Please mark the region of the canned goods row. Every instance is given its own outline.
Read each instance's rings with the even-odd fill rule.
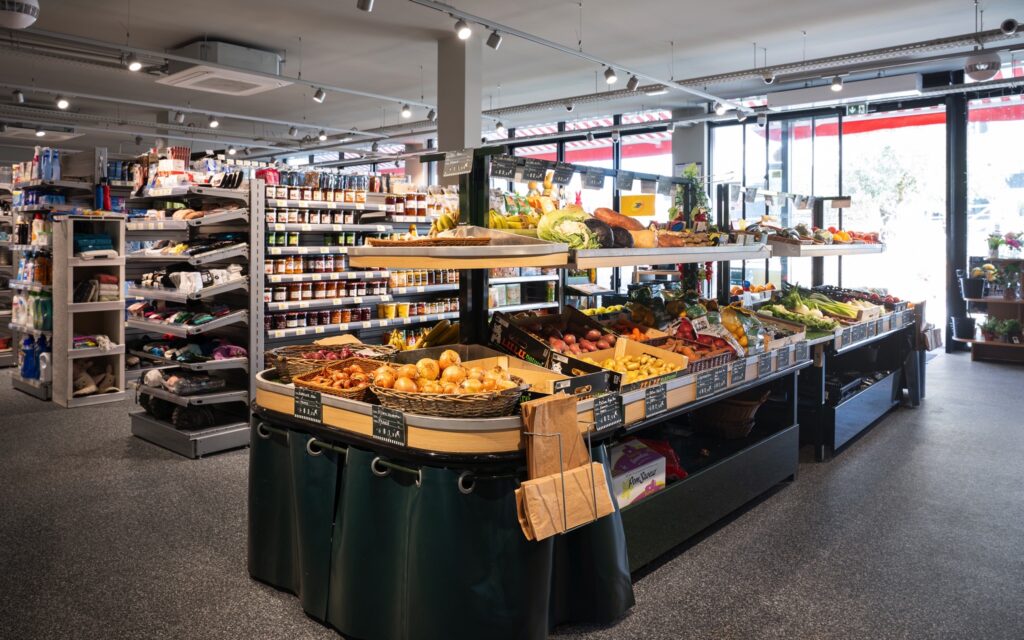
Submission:
[[[355,215],[353,211],[302,209],[271,209],[266,210],[266,222],[270,224],[355,224]]]
[[[385,319],[406,318],[427,315],[457,312],[459,308],[459,298],[444,298],[439,300],[414,302],[386,302],[377,304],[377,313],[379,318]]]
[[[303,311],[269,314],[265,318],[264,326],[265,330],[276,330],[345,324],[352,322],[362,322],[371,320],[371,307],[359,307],[310,311]]]
[[[271,286],[266,288],[264,294],[264,302],[292,302],[353,297],[381,296],[388,294],[387,280],[352,281],[336,280],[331,281],[292,283]]]
[[[266,235],[266,239],[267,246],[275,247],[292,246],[294,247],[301,246],[303,238],[301,232],[278,232],[268,231]],[[323,246],[356,246],[362,244],[361,240],[357,236],[356,232],[345,232],[343,233],[332,233],[314,234],[323,237],[322,242]]]
[[[265,275],[282,274],[331,273],[344,272],[346,268],[345,256],[328,254],[311,256],[289,256],[277,258],[268,258],[264,260],[264,271]]]
[[[423,286],[446,284],[455,284],[459,282],[459,272],[455,269],[416,269],[412,270],[394,270],[390,272],[389,282],[391,287],[400,287]]]

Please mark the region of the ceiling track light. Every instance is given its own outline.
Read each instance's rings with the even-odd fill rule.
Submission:
[[[20,90],[15,90],[12,95],[13,95],[13,99],[16,104],[25,104],[25,97],[24,93]]]
[[[235,155],[237,152],[236,148],[233,146],[229,146],[227,150],[228,155]]]
[[[318,133],[318,140],[322,142],[327,140],[327,135],[325,131],[321,129]]]
[[[639,86],[639,80],[636,75],[632,75],[629,79],[626,86],[627,90],[632,92],[637,90]]]
[[[379,143],[375,141],[374,141],[371,146],[371,152],[375,152],[374,153],[378,152],[379,148]]]
[[[242,154],[246,156],[249,156],[251,152],[250,153],[250,149],[246,147],[242,149]]]
[[[5,123],[0,123],[0,134],[6,133],[8,129],[8,125]]]
[[[435,122],[437,118],[437,114],[435,110],[432,108],[428,111],[427,115],[427,119],[432,122]]]
[[[454,29],[457,36],[460,40],[467,40],[472,34],[472,30],[468,23],[464,19],[459,18],[454,25]]]
[[[505,135],[507,132],[507,130],[504,124],[500,121],[498,121],[495,127],[496,132],[501,135]]]
[[[174,121],[178,124],[183,124],[186,118],[185,113],[181,111],[177,111],[174,116]]]
[[[497,30],[493,30],[486,41],[486,45],[490,48],[494,50],[498,50],[502,42],[502,36]]]
[[[219,127],[219,121],[216,117],[211,115],[208,119],[208,127],[214,129]]]
[[[140,135],[136,135],[134,141],[137,146],[142,144],[143,140],[142,136]]]
[[[126,59],[125,63],[128,70],[133,72],[137,72],[141,70],[143,66],[141,60],[134,54],[129,54]]]
[[[357,0],[356,7],[360,10],[366,12],[372,12],[373,8],[374,0]]]
[[[743,112],[737,111],[735,115],[737,122],[741,123],[745,121],[747,119],[747,115]]]
[[[407,104],[403,104],[400,113],[402,118],[407,119],[411,117],[412,113],[411,107]]]
[[[644,92],[647,96],[654,97],[664,95],[668,93],[668,89],[663,84],[657,87]]]
[[[615,84],[618,79],[617,75],[614,69],[610,66],[605,68],[604,76],[606,84],[611,85]]]
[[[672,133],[675,131],[676,125],[674,121],[670,121],[667,125],[666,127],[666,131],[670,133]]]
[[[586,135],[586,139],[588,142],[592,142],[596,139],[593,133],[594,132],[588,131]]]
[[[714,112],[718,115],[724,115],[728,109],[725,104],[717,101],[714,105]]]
[[[322,88],[317,88],[316,92],[314,93],[313,100],[318,103],[323,103],[326,98],[326,91]]]
[[[42,128],[37,126],[35,130],[35,136],[38,137],[43,137],[47,134],[46,133]]]
[[[288,135],[291,137],[296,137],[298,133],[298,131],[297,127],[293,126],[291,126],[288,131]]]
[[[841,76],[837,75],[832,78],[831,82],[830,87],[833,92],[841,92],[843,88],[843,80]]]
[[[58,95],[55,100],[55,104],[58,109],[62,110],[66,110],[69,108],[70,104],[69,100],[62,95]]]

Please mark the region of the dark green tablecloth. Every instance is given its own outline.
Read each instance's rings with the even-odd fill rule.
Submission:
[[[517,482],[513,478],[477,479],[470,493],[459,491],[459,469],[417,467],[419,474],[396,470],[381,478],[370,470],[376,454],[349,446],[347,456],[326,450],[314,457],[307,452],[308,435],[276,424],[271,431],[254,429],[251,445],[249,567],[252,577],[299,595],[304,611],[356,640],[544,639],[550,626],[562,623],[605,623],[620,617],[634,603],[620,515],[616,513],[566,535],[539,542],[527,542],[517,522],[513,492]],[[606,460],[606,451],[600,446],[593,451],[596,460]]]

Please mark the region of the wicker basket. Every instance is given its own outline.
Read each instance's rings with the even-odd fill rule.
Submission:
[[[375,386],[370,386],[382,406],[410,413],[440,417],[465,418],[479,418],[498,417],[512,414],[519,405],[522,392],[528,387],[521,378],[511,376],[517,387],[501,391],[469,394],[435,394],[404,392]]]
[[[316,371],[340,361],[303,358],[302,354],[312,351],[324,351],[340,354],[346,351],[351,352],[359,351],[365,353],[369,351],[374,353],[373,358],[386,361],[397,351],[392,347],[388,346],[362,345],[318,345],[313,344],[280,347],[267,351],[265,355],[267,366],[274,366],[277,371],[279,380],[285,384],[292,382],[293,378],[312,371]]]
[[[321,393],[351,400],[362,401],[370,389],[369,385],[359,389],[341,389],[327,385],[315,383],[312,379],[320,375],[329,373],[334,370],[347,367],[356,364],[364,374],[370,375],[379,367],[386,364],[382,361],[378,361],[361,358],[349,358],[332,362],[328,365],[292,378],[295,386],[317,391]]]
[[[398,240],[371,238],[367,238],[367,242],[370,246],[381,247],[432,247],[455,246],[475,246],[488,245],[492,239],[488,237],[427,237],[414,240]]]
[[[698,409],[694,413],[697,429],[707,434],[727,439],[738,439],[748,437],[755,423],[755,414],[768,398],[770,391],[751,390],[747,392]]]

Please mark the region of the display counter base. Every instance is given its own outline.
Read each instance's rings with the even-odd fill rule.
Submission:
[[[249,442],[249,422],[239,422],[193,431],[179,429],[168,423],[157,419],[143,412],[131,413],[131,431],[133,435],[186,457],[194,459],[207,455],[247,446]]]
[[[13,388],[28,394],[41,400],[47,401],[51,399],[52,385],[49,383],[42,383],[37,380],[24,379],[16,373],[11,376]]]

